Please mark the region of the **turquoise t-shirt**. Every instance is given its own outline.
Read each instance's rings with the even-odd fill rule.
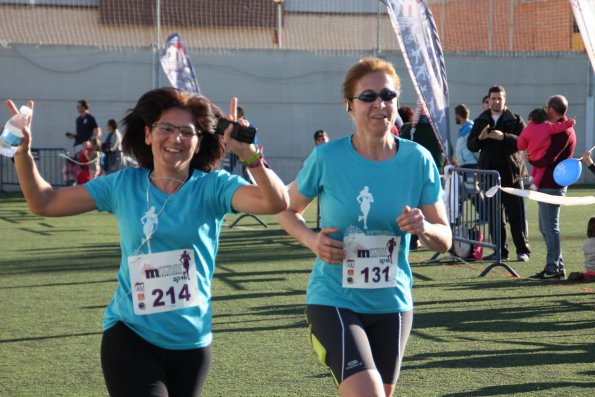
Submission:
[[[117,275],[118,285],[113,297],[104,314],[103,329],[108,329],[121,320],[145,340],[160,347],[170,349],[188,349],[208,346],[212,342],[211,325],[211,282],[213,276],[221,225],[225,214],[232,211],[231,204],[232,198],[237,189],[248,182],[225,171],[215,171],[207,173],[195,169],[180,190],[171,196],[161,191],[149,182],[149,169],[127,168],[109,175],[94,179],[85,185],[99,211],[113,213],[117,219],[120,235],[121,259],[119,271]],[[133,308],[131,285],[128,266],[128,257],[137,253],[148,254],[148,244],[142,244],[144,238],[142,218],[149,213],[149,206],[155,207],[153,212],[158,214],[155,231],[150,240],[151,253],[156,253],[193,247],[194,255],[198,287],[200,302],[199,306],[146,315],[135,315]]]
[[[321,227],[336,227],[340,231],[330,236],[342,242],[346,236],[358,234],[368,236],[388,235],[401,237],[398,249],[398,270],[395,275],[397,286],[376,289],[358,288],[344,288],[342,265],[329,264],[316,257],[307,291],[307,303],[345,308],[361,313],[375,314],[399,312],[412,310],[412,275],[408,257],[410,235],[401,231],[395,219],[402,213],[403,206],[407,205],[412,208],[433,204],[441,200],[442,192],[439,173],[430,153],[418,144],[407,140],[395,138],[399,145],[397,154],[387,161],[371,161],[359,155],[353,147],[350,135],[317,147],[306,160],[296,179],[299,192],[306,197],[312,198],[318,195],[320,200]]]

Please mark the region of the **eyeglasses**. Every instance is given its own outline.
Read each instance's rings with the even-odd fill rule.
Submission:
[[[169,123],[156,123],[151,126],[151,128],[156,128],[164,135],[169,136],[173,134],[177,130],[183,138],[190,138],[196,135],[201,135],[202,131],[196,129],[193,125],[183,126],[175,126]]]
[[[356,99],[362,100],[361,101],[370,103],[376,101],[377,98],[380,97],[382,101],[391,101],[398,96],[398,93],[399,92],[387,89],[383,89],[380,93],[378,93],[371,91],[365,91],[356,96],[348,98],[351,100]]]

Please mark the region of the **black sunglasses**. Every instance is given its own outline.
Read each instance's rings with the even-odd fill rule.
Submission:
[[[387,89],[383,89],[380,93],[378,93],[371,91],[365,91],[356,96],[348,98],[351,100],[356,99],[362,100],[361,101],[370,103],[376,101],[377,98],[380,97],[382,101],[391,101],[398,96],[398,93],[399,92]]]

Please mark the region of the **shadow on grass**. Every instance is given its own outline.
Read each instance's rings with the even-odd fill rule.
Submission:
[[[61,339],[74,337],[89,336],[94,336],[101,335],[103,332],[88,332],[84,333],[69,334],[57,335],[46,336],[32,337],[21,338],[5,339],[0,339],[0,344],[7,343],[14,343],[32,341],[36,341],[56,339]]]
[[[553,343],[549,344],[541,343],[530,343],[525,341],[518,343],[525,348],[496,350],[489,344],[485,349],[477,348],[445,352],[434,352],[406,357],[407,369],[465,368],[470,369],[524,368],[536,366],[573,365],[580,363],[588,364],[592,362],[595,352],[595,347],[590,343],[568,345]],[[484,395],[480,393],[474,395]]]
[[[412,334],[419,338],[438,343],[467,345],[474,348],[462,349],[454,351],[436,351],[406,357],[407,367],[411,369],[452,368],[460,368],[479,369],[525,367],[555,365],[575,365],[579,363],[591,364],[595,355],[595,345],[591,343],[565,343],[564,335],[592,335],[593,321],[585,318],[584,313],[593,313],[592,303],[583,304],[564,300],[554,306],[546,304],[553,298],[549,297],[543,304],[530,307],[509,307],[478,310],[450,311],[426,313],[416,313]],[[454,396],[491,395],[476,391],[469,394],[451,394]],[[512,395],[503,391],[508,386],[498,386],[499,394]],[[583,316],[574,321],[566,320],[574,318],[574,312]],[[437,335],[435,330],[442,328],[446,330],[443,334]],[[519,385],[528,390],[536,390],[530,385]],[[497,345],[507,346],[507,349],[498,350]],[[552,340],[551,334],[557,335]],[[511,347],[518,344],[518,348]]]
[[[268,326],[235,328],[225,328],[223,324],[213,324],[213,331],[215,334],[220,333],[253,332],[272,331],[292,329],[305,329],[306,327],[305,322],[300,321],[289,324],[286,324],[278,326],[274,326],[270,325]],[[256,321],[263,321],[261,320],[253,320]]]
[[[518,333],[528,332],[537,334],[541,331],[560,333],[581,330],[588,330],[593,328],[593,322],[585,320],[570,321],[566,318],[572,318],[572,313],[593,313],[593,304],[589,303],[581,304],[564,300],[553,306],[544,304],[527,307],[499,307],[487,309],[456,311],[447,310],[443,312],[415,313],[415,330],[432,329],[438,327],[445,327],[451,331],[467,333],[485,332]],[[564,322],[559,320],[565,318]]]
[[[277,229],[273,230],[267,229],[256,231],[226,231],[221,234],[219,245],[218,263],[223,264],[227,262],[248,262],[278,260],[283,261],[290,259],[302,259],[313,258],[313,254],[294,239],[286,234],[283,230]]]
[[[454,393],[444,394],[443,397],[465,397],[488,396],[500,396],[504,395],[508,396],[517,395],[530,392],[544,392],[550,390],[560,390],[560,395],[566,395],[562,392],[568,388],[579,388],[587,390],[591,390],[595,389],[595,382],[585,383],[561,382],[558,381],[554,382],[549,382],[529,383],[513,385],[504,385],[492,386],[480,388],[472,392]]]
[[[76,282],[62,282],[56,283],[36,284],[8,286],[0,286],[0,290],[15,289],[19,289],[26,288],[24,289],[43,287],[53,287],[58,286],[56,287],[79,285],[84,285],[106,283],[114,283],[118,281],[115,277],[110,279],[102,280],[83,280]]]
[[[270,331],[288,329],[307,329],[307,324],[305,312],[305,304],[288,304],[284,305],[271,305],[252,307],[241,313],[231,313],[217,314],[213,315],[214,322],[213,329],[215,333],[222,332],[249,332]],[[275,293],[263,297],[278,296],[306,295],[304,291],[294,291],[287,293]],[[259,323],[266,324],[262,326],[253,326]],[[289,322],[292,318],[296,320],[292,322]],[[279,325],[272,325],[278,321]]]
[[[80,271],[92,271],[100,269],[118,269],[121,255],[119,245],[113,244],[97,243],[99,244],[87,244],[83,247],[78,246],[54,248],[29,248],[21,250],[22,256],[17,260],[0,260],[0,275],[13,275],[17,274]]]
[[[452,291],[460,290],[461,291],[467,291],[474,290],[478,291],[487,290],[514,290],[518,288],[530,288],[542,290],[544,287],[557,286],[561,287],[566,286],[574,286],[583,287],[588,290],[592,288],[595,293],[595,283],[586,283],[581,281],[565,280],[553,280],[539,281],[527,279],[508,278],[498,279],[475,278],[474,281],[465,281],[454,279],[448,282],[433,282],[434,278],[420,275],[414,271],[415,280],[428,283],[416,283],[414,289],[421,289],[428,288],[432,289],[437,287],[446,288]],[[545,296],[550,296],[553,294],[548,294]]]
[[[297,269],[288,270],[280,269],[279,270],[246,272],[216,272],[214,276],[215,279],[219,280],[235,290],[246,290],[245,283],[259,283],[282,282],[289,281],[288,279],[291,275],[302,274],[310,274],[310,269],[301,270]],[[219,266],[220,270],[223,266]]]
[[[213,318],[234,318],[246,316],[252,316],[256,315],[263,316],[292,316],[303,315],[305,320],[305,304],[291,304],[287,305],[277,305],[269,306],[253,307],[250,311],[240,314],[234,313],[214,315]]]

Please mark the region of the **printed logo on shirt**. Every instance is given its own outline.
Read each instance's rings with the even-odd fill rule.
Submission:
[[[178,276],[174,277],[174,281],[178,282],[180,280],[188,280],[187,270],[183,266],[183,264],[177,263],[173,263],[160,266],[156,267],[151,265],[146,264],[141,268],[141,272],[146,279],[150,279],[163,277],[167,277]]]
[[[369,186],[365,186],[360,192],[356,199],[360,206],[361,215],[358,216],[358,223],[363,221],[363,225],[364,231],[368,229],[367,223],[368,215],[371,209],[371,205],[374,201],[372,193],[369,190]]]

